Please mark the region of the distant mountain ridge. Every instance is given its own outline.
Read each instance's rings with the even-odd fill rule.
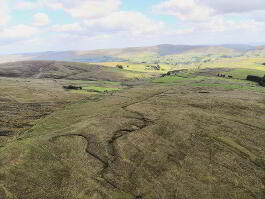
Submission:
[[[217,52],[220,53],[232,53],[230,52],[241,54],[251,51],[261,50],[259,49],[263,47],[258,47],[249,45],[237,44],[228,44],[211,46],[207,45],[180,45],[164,44],[160,44],[162,45],[143,47],[131,47],[127,48],[107,49],[94,50],[84,51],[52,51],[33,53],[27,53],[8,55],[0,55],[0,62],[20,61],[25,60],[50,60],[63,61],[86,62],[114,62],[127,61],[132,58],[138,57],[159,56],[165,56],[191,53],[192,52],[213,54]]]

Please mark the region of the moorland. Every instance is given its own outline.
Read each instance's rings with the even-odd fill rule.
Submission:
[[[265,88],[257,83],[246,80],[248,75],[263,77],[265,73],[265,47],[255,47],[244,45],[194,46],[159,45],[152,47],[72,52],[50,52],[2,56],[0,67],[0,198],[8,199],[121,199],[265,199]],[[79,89],[64,89],[70,85]]]

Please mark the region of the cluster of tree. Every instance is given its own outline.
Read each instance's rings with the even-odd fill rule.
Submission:
[[[224,77],[225,79],[225,77],[232,78],[234,77],[230,75],[225,76],[227,75],[223,74],[219,74],[216,76],[220,77]]]
[[[265,74],[264,77],[255,76],[251,75],[248,75],[247,78],[248,82],[249,81],[260,83],[258,84],[262,86],[265,87]]]
[[[77,86],[70,85],[66,86],[63,86],[64,89],[71,90],[82,90],[82,87],[81,86]]]
[[[118,65],[115,66],[120,69],[121,69],[125,68],[123,66],[118,64]]]

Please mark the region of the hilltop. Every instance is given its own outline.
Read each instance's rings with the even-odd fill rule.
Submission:
[[[216,54],[217,53],[228,56],[241,55],[247,52],[251,51],[255,51],[260,48],[248,45],[237,45],[239,44],[231,45],[222,45],[210,46],[202,45],[198,46],[192,45],[179,45],[163,44],[161,45],[145,47],[135,47],[116,49],[104,49],[100,50],[80,51],[54,51],[34,53],[28,53],[5,56],[0,56],[0,62],[12,61],[29,60],[51,60],[64,61],[87,62],[116,62],[133,60],[138,59],[144,57],[163,57],[172,55],[191,54],[195,52],[198,53]]]
[[[108,67],[96,64],[92,64],[73,62],[51,61],[36,61],[33,60],[29,61],[24,61],[4,63],[0,64],[0,76],[5,77],[13,77],[28,78],[43,79],[47,78],[52,79],[57,79],[80,80],[95,81],[99,80],[104,81],[122,81],[135,78],[141,77],[148,76],[148,74],[144,74],[131,71],[127,71],[121,70],[115,67]]]

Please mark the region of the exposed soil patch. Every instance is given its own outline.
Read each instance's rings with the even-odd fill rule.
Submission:
[[[29,129],[34,125],[35,121],[44,117],[50,114],[54,111],[64,107],[65,103],[24,103],[13,102],[9,103],[0,103],[0,137],[5,137],[12,138],[13,136],[17,136],[21,134]],[[0,143],[5,142],[0,138],[0,139]]]

